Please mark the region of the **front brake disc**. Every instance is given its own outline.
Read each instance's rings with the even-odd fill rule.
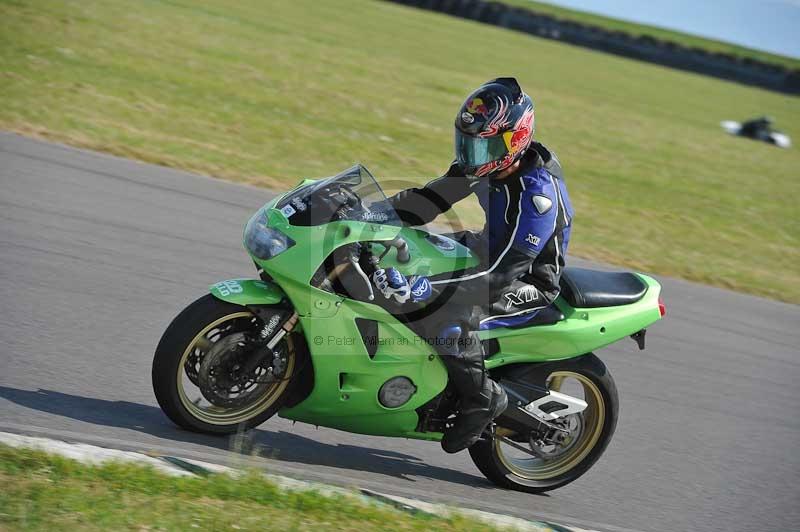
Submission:
[[[267,383],[260,383],[254,378],[238,375],[236,372],[246,353],[246,335],[242,332],[231,334],[219,340],[203,357],[198,373],[198,386],[203,396],[213,405],[226,408],[238,408],[246,405],[259,395]]]

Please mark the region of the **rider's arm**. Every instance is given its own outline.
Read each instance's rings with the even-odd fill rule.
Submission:
[[[465,177],[457,164],[453,163],[445,175],[428,183],[423,187],[416,187],[401,191],[387,200],[405,224],[414,226],[427,224],[433,220],[439,215],[449,210],[453,204],[467,197],[471,192],[470,185],[475,182]]]
[[[490,263],[448,274],[431,277],[432,289],[443,294],[442,298],[461,304],[486,305],[495,301],[508,291],[514,281],[527,274],[526,281],[538,289],[535,297],[541,297],[543,305],[552,303],[558,293],[558,279],[565,260],[560,254],[561,244],[558,217],[563,215],[554,178],[548,176],[522,192],[519,201],[519,210],[505,247]],[[539,196],[537,209],[533,196]],[[536,260],[542,254],[542,259]]]
[[[531,269],[534,259],[528,255],[514,248],[510,248],[498,261],[491,265],[466,269],[450,274],[437,275],[431,279],[434,300],[447,301],[463,305],[488,305],[497,300],[504,291],[508,290],[513,282],[523,276]]]

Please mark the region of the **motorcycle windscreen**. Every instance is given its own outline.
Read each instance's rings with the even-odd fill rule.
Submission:
[[[292,191],[282,198],[276,206],[287,218],[292,225],[303,226],[325,225],[332,222],[346,220],[395,225],[401,225],[399,217],[389,202],[381,187],[369,171],[361,165],[356,165],[334,176],[309,183]]]

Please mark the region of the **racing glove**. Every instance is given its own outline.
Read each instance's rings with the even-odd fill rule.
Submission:
[[[410,300],[413,302],[421,302],[426,300],[431,296],[432,292],[431,286],[427,277],[421,276],[412,276],[407,278],[394,268],[376,270],[373,276],[373,283],[386,299],[394,298],[398,303],[402,304]]]

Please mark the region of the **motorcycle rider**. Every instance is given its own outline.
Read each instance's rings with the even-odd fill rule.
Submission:
[[[771,132],[771,128],[773,121],[771,117],[765,116],[764,116],[753,119],[743,122],[738,132],[738,135],[761,140],[767,140]]]
[[[481,258],[479,266],[429,278],[420,276],[406,277],[394,268],[375,271],[373,282],[386,299],[399,306],[392,311],[436,349],[448,370],[449,379],[459,398],[459,412],[454,422],[445,429],[442,448],[450,454],[465,449],[477,441],[492,419],[504,411],[507,405],[506,392],[486,375],[483,349],[476,330],[523,324],[553,302],[559,292],[559,279],[564,266],[573,213],[558,160],[546,147],[532,140],[534,131],[534,105],[514,78],[497,78],[486,83],[470,94],[459,110],[455,122],[455,160],[445,175],[421,187],[403,190],[388,200],[403,222],[409,225],[424,225],[450,209],[451,205],[475,193],[485,214],[485,224],[481,233],[463,232],[452,235]]]

